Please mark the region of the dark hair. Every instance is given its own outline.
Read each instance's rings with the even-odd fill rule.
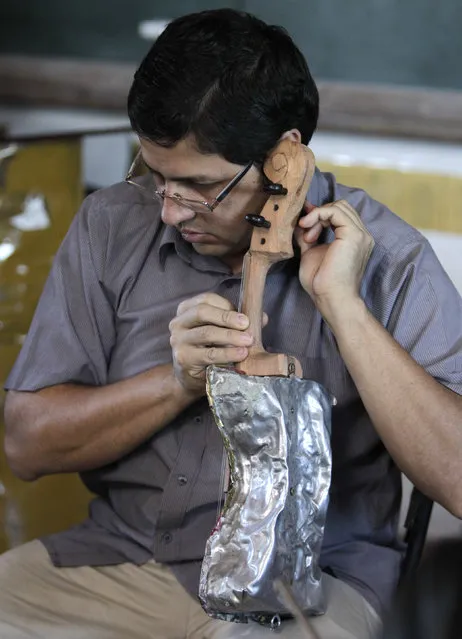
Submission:
[[[462,540],[451,540],[439,544],[432,549],[419,567],[415,575],[399,589],[395,603],[385,621],[382,639],[459,639],[462,635]]]
[[[252,160],[260,163],[275,145],[283,132],[295,128],[300,130],[303,143],[308,143],[316,127],[318,115],[318,92],[303,55],[283,28],[269,25],[249,14],[229,9],[218,9],[186,15],[171,22],[150,49],[135,74],[128,98],[128,113],[133,130],[142,137],[167,147],[172,146],[190,134],[194,136],[198,150],[203,153],[215,153],[236,164],[244,164]]]

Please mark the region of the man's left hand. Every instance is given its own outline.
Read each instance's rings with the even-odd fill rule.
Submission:
[[[347,304],[354,303],[360,299],[359,291],[362,278],[375,242],[355,210],[344,200],[339,201],[316,208],[308,203],[305,205],[306,215],[302,216],[295,231],[295,237],[301,250],[301,261],[299,275],[301,284],[311,297],[328,323],[332,314],[336,314]],[[331,227],[335,234],[334,242],[327,244],[317,244],[322,230]]]

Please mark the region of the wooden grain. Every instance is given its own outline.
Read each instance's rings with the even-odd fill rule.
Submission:
[[[247,374],[258,375],[287,375],[289,371],[289,357],[284,354],[268,353],[263,347],[261,337],[261,328],[263,312],[263,296],[267,273],[271,265],[282,260],[288,259],[293,256],[292,238],[295,227],[314,173],[315,160],[311,151],[302,145],[284,138],[265,162],[264,172],[271,181],[282,184],[289,192],[284,196],[270,196],[260,214],[271,224],[270,228],[254,228],[250,247],[244,258],[240,306],[241,310],[249,317],[250,325],[249,329],[254,338],[254,342],[246,359],[238,365],[238,369]],[[291,357],[297,375],[302,375],[300,363]]]

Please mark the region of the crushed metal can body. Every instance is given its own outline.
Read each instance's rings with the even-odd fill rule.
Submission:
[[[327,510],[332,465],[330,439],[331,411],[334,399],[319,383],[294,377],[263,377],[242,375],[232,369],[209,367],[207,374],[207,395],[227,452],[229,471],[229,485],[224,506],[216,526],[207,542],[200,578],[199,597],[204,610],[213,617],[229,621],[246,622],[249,618],[258,619],[287,613],[273,586],[275,579],[279,578],[289,585],[296,601],[306,614],[322,614],[325,610],[319,562]]]

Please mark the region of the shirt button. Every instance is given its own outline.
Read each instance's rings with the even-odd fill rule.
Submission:
[[[184,486],[185,485],[188,483],[188,478],[184,475],[178,475],[177,479],[180,486]]]
[[[196,423],[200,423],[202,422],[202,418],[200,416],[196,416],[195,418],[194,416],[194,420]]]
[[[162,543],[167,544],[171,543],[172,539],[173,539],[171,534],[170,532],[166,532],[162,534],[161,539]]]

